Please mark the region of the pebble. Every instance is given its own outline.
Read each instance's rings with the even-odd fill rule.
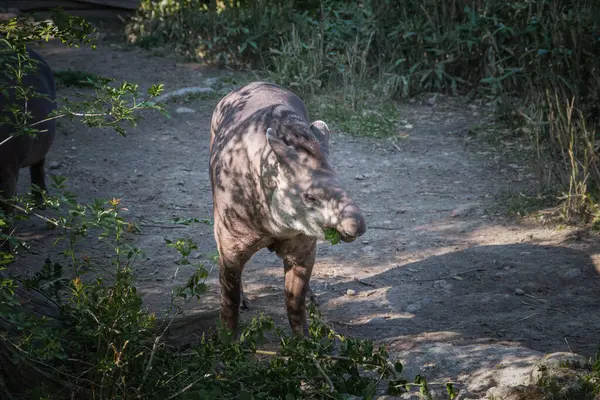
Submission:
[[[372,251],[373,249],[373,247],[371,246],[366,246],[361,250],[366,253]]]
[[[581,270],[578,268],[572,268],[561,274],[562,277],[567,279],[571,279],[579,277],[581,274]]]
[[[411,304],[406,307],[406,311],[410,313],[413,313],[419,310],[422,307],[418,304]]]
[[[521,296],[522,296],[526,293],[525,292],[524,290],[520,288],[516,288],[515,290],[515,294]]]
[[[347,296],[352,296],[356,295],[356,291],[352,289],[347,289],[347,293],[346,291]]]
[[[190,108],[186,107],[177,107],[175,111],[175,112],[179,114],[188,113],[195,113],[196,111]]]
[[[48,163],[48,168],[51,169],[56,169],[60,168],[60,163],[55,161]]]
[[[204,86],[206,86],[211,87],[216,85],[219,81],[219,79],[214,77],[212,77],[204,80]]]

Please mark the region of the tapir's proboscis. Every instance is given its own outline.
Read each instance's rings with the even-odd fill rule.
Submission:
[[[317,239],[324,239],[324,229],[336,229],[343,241],[350,242],[366,232],[366,224],[359,208],[340,183],[329,161],[329,129],[323,121],[309,122],[308,113],[302,100],[291,92],[272,84],[261,82],[253,82],[228,94],[218,103],[212,117],[210,147],[210,174],[213,196],[214,232],[219,254],[221,301],[220,317],[223,326],[237,332],[242,288],[241,277],[244,266],[259,249],[267,248],[283,259],[285,276],[285,301],[290,326],[296,334],[308,334],[305,304],[315,257]]]
[[[13,197],[16,193],[16,186],[20,169],[26,167],[30,167],[31,182],[42,191],[46,191],[45,174],[44,166],[46,155],[54,140],[56,125],[55,120],[47,117],[57,108],[55,100],[56,94],[54,77],[51,68],[43,58],[36,52],[28,48],[27,52],[30,60],[21,63],[25,73],[20,86],[25,91],[18,90],[23,95],[17,95],[16,88],[17,82],[15,77],[6,66],[10,64],[17,65],[16,59],[17,55],[8,48],[4,47],[0,49],[0,63],[3,71],[10,75],[0,75],[0,86],[9,90],[0,94],[0,195],[5,199]],[[18,110],[19,115],[28,115],[27,125],[36,132],[19,132],[13,110],[15,106]],[[0,247],[6,251],[10,248],[8,240],[0,238]],[[7,215],[12,214],[13,208],[3,203],[2,208]],[[33,196],[39,205],[42,201],[42,194],[37,190]],[[2,230],[5,235],[9,234],[11,229],[10,224]]]

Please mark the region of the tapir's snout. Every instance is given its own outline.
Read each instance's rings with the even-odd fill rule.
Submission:
[[[353,203],[348,204],[342,209],[340,217],[340,222],[338,225],[337,230],[340,234],[343,241],[350,242],[363,235],[366,231],[366,223],[359,207]]]

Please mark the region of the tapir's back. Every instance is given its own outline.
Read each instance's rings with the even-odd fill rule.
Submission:
[[[301,99],[291,92],[272,84],[264,82],[252,82],[246,86],[236,89],[223,98],[217,105],[211,121],[211,148],[215,137],[234,133],[240,136],[253,130],[268,126],[272,122],[293,120],[289,122],[309,124],[307,112],[304,104]]]

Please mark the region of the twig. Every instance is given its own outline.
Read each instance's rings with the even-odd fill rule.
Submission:
[[[524,296],[532,298],[543,302],[547,302],[547,300],[537,297],[531,294],[524,294]]]
[[[152,368],[153,361],[156,351],[159,347],[160,341],[172,324],[177,316],[181,313],[181,309],[177,312],[175,312],[160,334],[155,338],[148,362],[141,382],[138,388],[139,393],[143,387]],[[174,302],[174,298],[172,297],[169,312],[172,310]],[[187,304],[193,297],[192,295],[185,303]],[[195,384],[197,381],[191,384],[191,385]],[[189,390],[190,387],[184,390]]]
[[[185,228],[188,226],[186,225],[170,225],[152,224],[140,224],[140,226],[145,227],[167,228],[170,229]]]
[[[206,378],[203,376],[199,378],[171,396],[167,398],[167,400],[171,400],[179,396],[185,392],[189,390],[196,384],[200,381]]]
[[[58,222],[54,221],[34,212],[29,212],[25,209],[15,204],[13,204],[1,198],[0,199],[0,203],[10,206],[18,210],[27,214],[31,214],[55,226],[55,227],[59,227],[60,226]],[[70,227],[66,227],[66,226],[62,228],[69,229],[73,229]]]
[[[393,142],[392,143],[392,144],[397,150],[401,152],[401,150],[397,144]]]
[[[373,284],[363,281],[357,278],[353,278],[353,280],[360,284],[375,288],[377,288],[377,286]]]
[[[568,341],[566,337],[564,337],[564,340],[567,345],[568,348],[571,353],[573,353],[572,349],[571,349]]]
[[[551,309],[562,313],[566,315],[568,315],[568,312],[558,308],[549,306],[542,306],[547,309]],[[521,303],[532,307],[536,307],[541,306],[535,304],[529,303],[522,301]]]
[[[537,311],[533,313],[519,320],[519,321],[523,321],[528,319],[537,314],[539,312]]]
[[[10,140],[15,136],[12,135],[8,137],[1,142],[0,141],[0,146],[1,146]]]
[[[313,361],[318,370],[326,381],[329,387],[329,392],[331,393],[335,392],[335,388],[332,381],[331,380],[328,376],[323,369],[315,356],[313,356]]]
[[[405,229],[403,227],[395,228],[397,227],[392,227],[374,226],[370,226],[369,224],[368,229],[386,230],[393,231],[397,231]]]
[[[455,199],[456,199],[456,196],[448,194],[441,193],[427,192],[420,192],[416,194],[427,196],[432,196],[445,197],[449,197]]]
[[[466,274],[471,272],[484,271],[485,271],[485,268],[472,268],[474,269],[463,270],[465,271],[460,271],[451,275],[445,275],[440,277],[427,279],[423,279],[414,281],[415,282],[425,282],[441,280],[446,279],[450,277]]]

